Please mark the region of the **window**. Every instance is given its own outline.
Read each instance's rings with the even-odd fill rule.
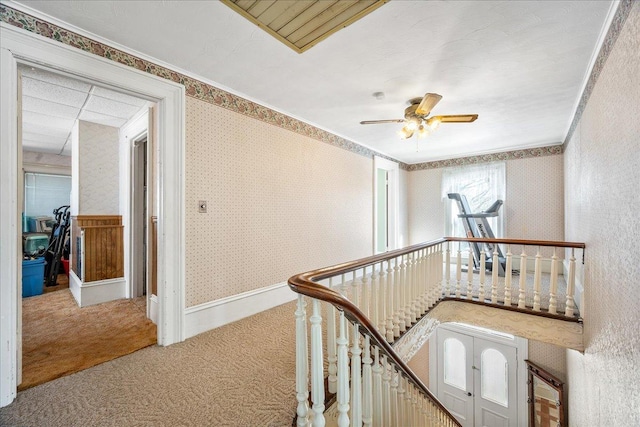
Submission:
[[[445,201],[445,236],[466,237],[462,221],[458,216],[459,212],[456,201],[448,199],[447,193],[458,193],[466,197],[472,213],[484,211],[499,199],[504,201],[505,191],[505,163],[494,163],[445,169],[442,176],[442,196]],[[489,218],[489,223],[496,237],[504,237],[504,214],[501,209],[498,216]]]
[[[24,211],[25,215],[34,217],[39,216],[53,216],[53,210],[64,205],[69,205],[70,201],[71,183],[71,176],[35,173],[26,172],[24,176]]]

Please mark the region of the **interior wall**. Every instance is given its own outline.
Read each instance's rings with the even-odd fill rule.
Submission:
[[[23,164],[27,170],[29,166],[39,166],[45,169],[38,169],[38,171],[46,171],[47,168],[51,168],[53,173],[60,173],[60,171],[66,171],[70,176],[71,172],[71,156],[58,155],[50,153],[46,153],[23,150]]]
[[[120,211],[119,206],[120,188],[119,165],[119,128],[83,121],[78,121],[77,144],[73,151],[77,158],[72,160],[74,166],[73,177],[78,182],[77,210],[74,209],[74,214],[83,215],[118,215]]]
[[[637,244],[640,240],[640,167],[640,59],[640,2],[635,2],[600,74],[576,129],[565,151],[565,235],[568,240],[585,241],[587,250],[584,271],[584,354],[567,350],[567,362],[569,391],[569,411],[571,425],[625,426],[640,425],[640,327],[638,280]]]
[[[299,134],[187,96],[186,104],[186,307],[284,282],[294,274],[370,255],[373,247],[373,159],[350,152]],[[198,213],[199,200],[208,201],[208,213]]]
[[[563,209],[563,155],[550,155],[546,156],[511,160],[506,160],[506,194],[501,213],[505,220],[505,237],[510,238],[554,240],[564,240],[563,226],[564,222]],[[441,195],[442,168],[437,168],[410,172],[408,180],[408,197],[409,245],[444,237],[444,225],[445,205]]]

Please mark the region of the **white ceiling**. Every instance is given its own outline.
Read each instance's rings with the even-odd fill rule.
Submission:
[[[71,156],[71,132],[76,119],[117,127],[121,126],[125,123],[146,105],[147,101],[47,71],[21,65],[22,79],[22,142],[24,150]]]
[[[310,123],[407,163],[412,163],[523,148],[561,144],[565,138],[612,6],[612,1],[392,1],[301,54],[295,52],[221,3],[213,1],[21,1],[27,6],[133,50],[245,97]],[[396,133],[401,124],[359,125],[360,120],[401,118],[408,99],[421,96],[428,92],[440,93],[444,98],[433,110],[434,114],[480,114],[473,124],[445,124],[426,139],[401,141]],[[384,100],[375,99],[373,92],[385,92]]]

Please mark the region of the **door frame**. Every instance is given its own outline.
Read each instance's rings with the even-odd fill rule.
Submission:
[[[32,33],[23,29],[0,23],[0,147],[0,241],[12,243],[0,245],[0,389],[0,407],[10,404],[16,398],[19,373],[17,354],[21,341],[19,326],[21,276],[21,249],[19,243],[22,207],[18,205],[19,163],[21,158],[18,134],[18,96],[17,63],[24,63],[68,74],[79,79],[87,79],[107,87],[155,102],[158,106],[157,138],[159,159],[158,184],[158,237],[158,283],[159,303],[158,340],[159,345],[167,345],[184,340],[185,270],[185,182],[184,174],[185,144],[185,90],[184,86]]]
[[[437,334],[439,330],[443,329],[485,340],[494,342],[516,348],[517,354],[517,377],[516,382],[518,419],[517,425],[528,425],[528,408],[527,397],[528,393],[527,378],[528,380],[527,368],[525,360],[528,359],[528,340],[525,338],[514,336],[513,340],[503,337],[504,333],[496,331],[492,333],[487,329],[465,324],[449,322],[449,323],[440,324],[431,336],[429,340],[429,388],[437,397],[438,391],[438,374],[437,367],[438,355]]]
[[[397,249],[399,245],[399,164],[384,158],[378,156],[374,156],[373,169],[373,189],[374,193],[373,202],[373,254],[377,253],[378,241],[377,227],[378,227],[378,212],[377,208],[378,200],[378,189],[377,170],[382,169],[387,171],[387,181],[388,191],[387,195],[388,209],[387,214],[388,228],[387,232],[388,236],[387,250]]]

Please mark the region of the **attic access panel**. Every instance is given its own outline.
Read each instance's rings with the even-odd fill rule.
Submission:
[[[297,52],[302,53],[334,33],[358,20],[389,1],[388,0],[247,0],[219,0]]]

